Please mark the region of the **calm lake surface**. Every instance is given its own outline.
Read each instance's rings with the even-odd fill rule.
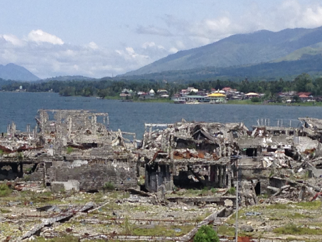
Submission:
[[[256,125],[258,119],[270,119],[270,125],[276,125],[278,120],[283,120],[283,125],[290,126],[290,120],[292,120],[292,126],[297,126],[298,122],[296,121],[298,117],[309,117],[322,118],[322,107],[279,106],[261,105],[237,105],[217,104],[213,105],[209,104],[190,105],[163,103],[146,103],[124,102],[117,100],[104,100],[91,97],[61,97],[57,94],[53,93],[30,93],[0,92],[0,132],[6,132],[7,125],[13,120],[16,124],[18,129],[22,131],[26,131],[26,125],[30,124],[32,128],[36,125],[35,118],[39,109],[78,109],[91,110],[97,112],[105,112],[109,113],[110,124],[108,129],[113,130],[120,129],[127,132],[135,132],[140,140],[144,131],[144,123],[172,123],[180,121],[184,119],[188,121],[224,122],[243,122],[249,129],[252,125]]]

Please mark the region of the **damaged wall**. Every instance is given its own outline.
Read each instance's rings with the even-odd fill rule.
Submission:
[[[76,167],[71,164],[73,163],[65,162],[57,162],[53,166],[47,169],[47,172],[51,178],[52,181],[59,181],[66,182],[69,180],[78,180],[80,184],[79,186],[81,191],[101,190],[104,186],[108,182],[112,183],[117,189],[137,188],[137,183],[136,164],[134,163],[119,162],[104,164],[82,164]]]

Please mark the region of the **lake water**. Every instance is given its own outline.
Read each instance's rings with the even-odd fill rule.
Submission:
[[[190,105],[163,103],[148,103],[122,102],[118,100],[104,100],[91,97],[61,97],[57,94],[53,93],[30,93],[0,92],[0,132],[6,132],[6,127],[11,121],[15,122],[19,130],[25,131],[28,123],[32,127],[36,126],[35,117],[39,109],[79,109],[90,110],[98,112],[105,112],[109,113],[110,124],[109,127],[112,130],[120,129],[127,132],[135,132],[140,140],[144,131],[144,123],[172,123],[180,121],[184,119],[188,121],[224,122],[243,122],[249,129],[252,125],[256,125],[258,119],[270,119],[270,125],[276,125],[278,120],[283,120],[283,124],[287,126],[291,125],[289,120],[292,120],[292,126],[298,126],[297,117],[311,117],[322,118],[322,107],[279,106],[263,105],[246,105],[208,104]]]

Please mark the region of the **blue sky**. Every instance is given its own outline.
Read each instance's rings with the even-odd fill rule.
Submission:
[[[93,77],[113,76],[137,69],[152,62],[181,50],[190,49],[211,43],[234,34],[243,33],[248,33],[263,29],[277,31],[287,28],[312,28],[322,26],[322,4],[320,0],[206,0],[88,0],[0,0],[0,64],[14,63],[23,66],[41,78],[64,75],[81,75]]]

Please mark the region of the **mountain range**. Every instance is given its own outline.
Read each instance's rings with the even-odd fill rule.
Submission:
[[[185,71],[193,69],[197,71],[217,68],[219,70],[234,68],[248,69],[252,66],[264,63],[271,64],[275,67],[274,63],[298,61],[311,59],[321,55],[322,51],[322,27],[311,29],[298,28],[296,29],[287,29],[277,32],[263,30],[247,34],[239,34],[231,36],[210,44],[197,48],[177,52],[134,71],[128,72],[123,76],[129,76],[146,75],[154,73],[163,73],[171,71]]]
[[[11,63],[10,63],[6,65],[0,65],[0,78],[6,80],[25,81],[35,81],[40,80],[40,79],[25,68],[21,66]]]
[[[322,73],[322,27],[310,29],[301,28],[291,29],[285,29],[278,32],[263,30],[252,33],[244,34],[236,34],[207,45],[192,49],[177,52],[136,70],[111,78],[116,80],[125,79],[156,79],[154,80],[165,79],[170,81],[179,80],[199,80],[211,78],[221,78],[236,79],[247,78],[257,80],[261,78],[269,79],[274,78],[288,77],[300,74],[304,72],[319,75]],[[7,80],[30,81],[36,81],[40,79],[25,68],[14,64],[8,64],[4,66],[0,64],[0,79]],[[104,77],[100,79],[90,78],[82,76],[61,76],[42,80],[40,81],[58,80],[62,81],[69,80],[99,80],[112,79],[109,77]]]

